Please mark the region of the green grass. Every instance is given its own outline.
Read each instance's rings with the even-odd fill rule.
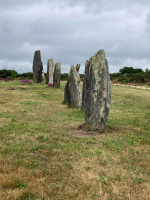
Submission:
[[[150,91],[132,88],[126,88],[119,86],[113,86],[111,109],[108,118],[108,127],[101,133],[91,131],[89,127],[82,126],[85,121],[83,112],[79,109],[67,106],[63,99],[65,82],[61,82],[61,86],[58,90],[51,87],[47,88],[45,83],[28,85],[23,85],[18,81],[9,81],[7,82],[0,82],[1,93],[0,94],[0,193],[0,199],[67,199],[75,199],[80,200],[89,199],[110,199],[114,200],[127,199],[150,199],[150,120],[150,109],[146,106],[150,105]],[[9,90],[9,86],[15,88],[15,90]],[[26,90],[20,89],[25,87]]]

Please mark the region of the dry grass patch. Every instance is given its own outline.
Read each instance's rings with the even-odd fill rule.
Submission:
[[[149,104],[150,91],[144,91],[137,89],[118,86],[113,86],[112,101],[111,110],[108,119],[108,127],[101,133],[92,131],[85,126],[84,121],[84,113],[79,109],[72,108],[62,103],[63,99],[65,82],[61,82],[61,89],[46,88],[44,84],[37,84],[27,85],[25,90],[19,89],[20,83],[16,81],[8,82],[4,84],[0,83],[2,87],[0,105],[2,108],[0,112],[0,179],[0,199],[37,200],[46,199],[55,200],[69,199],[84,200],[102,199],[111,200],[121,200],[150,199],[150,149],[149,151],[150,139],[149,131],[150,125],[150,110],[146,109]],[[14,91],[8,90],[10,86],[16,88]]]

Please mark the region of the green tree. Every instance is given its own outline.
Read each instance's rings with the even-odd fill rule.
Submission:
[[[135,69],[132,67],[124,67],[124,68],[119,70],[120,73],[123,74],[127,73],[128,74],[135,73],[139,73],[143,72],[143,70],[139,68],[140,69]]]

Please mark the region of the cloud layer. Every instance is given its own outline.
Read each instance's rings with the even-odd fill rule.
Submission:
[[[85,61],[93,55],[100,49],[104,49],[108,60],[110,73],[115,73],[125,66],[130,66],[143,69],[150,68],[150,43],[150,2],[145,0],[144,2],[139,0],[132,1],[128,0],[121,1],[113,0],[103,1],[95,0],[92,2],[89,0],[78,0],[74,1],[70,0],[34,0],[30,1],[14,0],[15,1],[7,0],[0,0],[0,69],[13,69],[19,72],[23,72],[32,71],[32,66],[34,51],[40,50],[45,73],[46,71],[47,59],[53,58],[54,62],[62,62],[62,73],[68,73],[71,65],[81,64],[81,68],[80,73],[84,73],[84,67]]]

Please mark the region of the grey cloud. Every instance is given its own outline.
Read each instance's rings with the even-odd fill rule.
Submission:
[[[33,56],[35,50],[41,50],[42,59],[44,66],[44,70],[46,71],[47,58],[53,58],[55,62],[59,61],[62,62],[62,72],[69,72],[70,65],[80,63],[81,65],[81,71],[83,74],[85,60],[89,59],[94,53],[100,49],[104,49],[110,66],[110,72],[115,72],[124,66],[126,62],[132,65],[139,63],[146,66],[150,63],[149,58],[150,47],[149,43],[148,24],[149,18],[148,9],[150,5],[146,0],[143,4],[141,1],[132,1],[127,0],[123,1],[94,1],[84,0],[76,1],[66,0],[61,2],[57,0],[53,1],[28,1],[24,2],[19,0],[15,0],[7,6],[8,1],[0,2],[0,9],[4,11],[0,13],[0,40],[1,44],[0,49],[0,68],[4,68],[5,66],[14,67],[13,63],[17,63],[15,69],[22,71],[32,69]],[[21,62],[23,67],[18,68]]]

